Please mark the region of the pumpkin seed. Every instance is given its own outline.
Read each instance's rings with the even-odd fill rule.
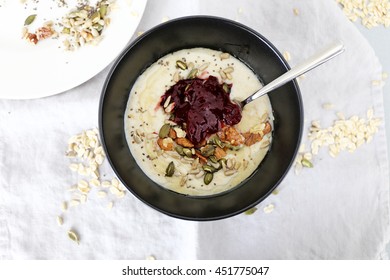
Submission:
[[[225,146],[225,145],[217,136],[214,141],[215,141],[215,143],[218,147],[223,149]]]
[[[257,209],[258,208],[255,207],[251,208],[245,211],[244,214],[246,215],[250,215],[254,214],[257,210]]]
[[[176,152],[180,155],[183,156],[185,156],[184,152],[183,151],[183,147],[179,145],[178,144],[175,148]]]
[[[210,184],[213,179],[213,173],[206,173],[204,177],[204,182],[206,185]]]
[[[215,150],[214,146],[210,145],[207,145],[201,149],[201,152],[202,156],[207,157],[208,157],[214,154]]]
[[[91,19],[93,23],[98,23],[100,19],[100,13],[97,11],[95,12],[91,15]]]
[[[163,138],[162,139],[167,137],[169,133],[170,129],[170,125],[168,124],[164,124],[160,129],[159,134],[159,138]]]
[[[101,5],[99,10],[100,14],[100,17],[103,18],[106,16],[107,12],[107,5],[103,5],[102,6]]]
[[[187,77],[187,79],[192,79],[196,78],[196,77],[198,73],[198,69],[195,68],[191,70]]]
[[[70,239],[78,244],[79,244],[79,240],[78,236],[74,231],[70,230],[68,232],[68,236]]]
[[[205,164],[205,165],[202,166],[203,170],[209,173],[213,173],[219,170],[217,170],[217,169],[210,165]]]
[[[216,162],[216,163],[211,162],[210,165],[214,167],[216,170],[220,170],[222,168],[222,164],[220,162]]]
[[[213,163],[218,163],[218,159],[213,155],[212,155],[207,158]]]
[[[62,29],[62,33],[65,34],[70,34],[70,28],[65,27]]]
[[[301,160],[301,162],[304,167],[313,168],[313,166],[312,162],[308,160],[305,158]]]
[[[192,157],[193,155],[191,149],[185,148],[183,148],[183,151],[184,155],[188,157]]]
[[[31,14],[33,15],[30,15],[25,19],[24,26],[30,25],[35,19],[37,15],[35,14]]]
[[[166,173],[165,176],[170,177],[172,177],[175,171],[175,166],[173,161],[171,162],[170,162],[166,169]]]
[[[176,66],[181,69],[184,70],[188,68],[187,64],[181,60],[177,60],[176,62]]]
[[[226,142],[224,143],[225,147],[226,147],[234,151],[237,151],[241,149],[241,147],[239,146],[234,146],[229,143]]]

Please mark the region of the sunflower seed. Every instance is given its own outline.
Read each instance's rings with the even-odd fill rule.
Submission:
[[[187,180],[187,176],[183,176],[180,181],[180,186],[182,187],[186,184]]]
[[[198,74],[198,69],[194,68],[195,69],[192,69],[189,73],[187,77],[187,79],[192,79],[196,78],[196,77]]]
[[[220,56],[221,60],[227,59],[230,58],[230,54],[228,53],[221,53]]]
[[[208,66],[211,64],[208,62],[206,63],[205,63],[198,67],[199,71],[203,71],[208,68]]]
[[[165,107],[166,109],[169,104],[171,100],[171,95],[169,95],[165,101],[163,105],[164,109]]]
[[[224,69],[223,70],[224,73],[227,74],[234,72],[234,68],[230,66]]]
[[[231,170],[227,170],[223,173],[227,176],[230,176],[236,173],[238,171],[234,169],[229,169]]]
[[[219,73],[222,79],[225,80],[227,79],[227,75],[226,74],[223,70],[220,70]]]

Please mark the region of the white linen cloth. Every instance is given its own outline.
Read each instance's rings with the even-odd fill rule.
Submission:
[[[335,160],[323,149],[314,160],[315,167],[296,175],[292,169],[279,187],[279,194],[271,196],[257,206],[259,210],[250,216],[242,214],[225,220],[210,222],[198,222],[184,221],[166,216],[146,206],[129,193],[122,199],[114,201],[114,207],[110,210],[105,209],[109,200],[97,198],[95,189],[89,196],[88,202],[62,213],[60,207],[61,202],[70,198],[67,188],[82,178],[68,169],[70,160],[64,156],[68,138],[84,130],[97,127],[98,105],[101,89],[108,72],[108,68],[89,81],[63,94],[36,100],[0,100],[0,259],[144,259],[152,254],[158,259],[370,259],[387,258],[384,248],[390,237],[389,196],[389,181],[386,138],[383,123],[371,143],[363,145],[353,153],[343,152]],[[166,20],[181,16],[198,14],[217,15],[242,22],[268,38],[281,52],[288,51],[291,55],[290,66],[297,64],[337,40],[344,41],[347,51],[339,57],[307,74],[300,82],[306,118],[303,143],[307,142],[307,130],[312,120],[320,120],[324,126],[329,125],[339,110],[347,117],[354,115],[365,117],[367,109],[373,108],[375,116],[384,119],[382,87],[372,85],[371,80],[381,80],[381,66],[368,43],[345,17],[335,1],[321,0],[205,1],[149,0],[138,30],[144,31]],[[66,232],[72,227],[80,236],[79,246],[68,239]],[[101,173],[104,180],[114,176],[106,162]],[[320,107],[326,102],[335,103],[335,109],[327,112]],[[270,203],[276,207],[272,213],[266,214],[261,210]],[[63,227],[56,224],[56,215],[62,215],[64,219]],[[300,13],[294,16],[294,7]]]

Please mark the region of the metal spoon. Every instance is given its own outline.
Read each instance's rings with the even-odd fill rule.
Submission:
[[[332,46],[324,51],[312,57],[306,61],[295,67],[291,69],[279,77],[263,87],[259,90],[244,100],[240,102],[240,101],[236,102],[243,108],[247,104],[258,98],[279,87],[294,79],[299,76],[311,70],[333,58],[345,51],[343,44],[338,44]]]

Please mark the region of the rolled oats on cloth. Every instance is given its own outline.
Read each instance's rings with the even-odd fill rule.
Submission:
[[[0,259],[374,259],[387,258],[384,248],[390,237],[389,196],[389,182],[387,148],[384,125],[383,91],[381,85],[371,81],[381,80],[382,68],[372,48],[343,13],[336,1],[320,0],[272,0],[254,1],[214,0],[166,1],[150,0],[135,36],[164,21],[182,16],[202,14],[220,16],[246,24],[266,37],[288,58],[289,65],[293,66],[336,41],[343,41],[346,48],[345,53],[298,79],[302,94],[305,113],[303,143],[310,152],[308,133],[313,121],[319,121],[323,127],[330,127],[342,112],[347,119],[355,115],[363,119],[371,108],[374,116],[382,120],[370,143],[364,143],[352,153],[342,150],[336,158],[331,157],[326,148],[320,148],[317,154],[309,157],[313,168],[304,167],[297,176],[293,168],[275,192],[257,206],[258,210],[223,220],[201,223],[174,219],[149,208],[128,192],[121,199],[115,196],[119,189],[110,191],[110,186],[116,185],[115,177],[106,160],[99,166],[100,182],[79,174],[73,159],[65,157],[70,137],[97,127],[98,106],[101,89],[108,72],[108,68],[87,82],[63,94],[36,100],[0,100],[0,253]]]

